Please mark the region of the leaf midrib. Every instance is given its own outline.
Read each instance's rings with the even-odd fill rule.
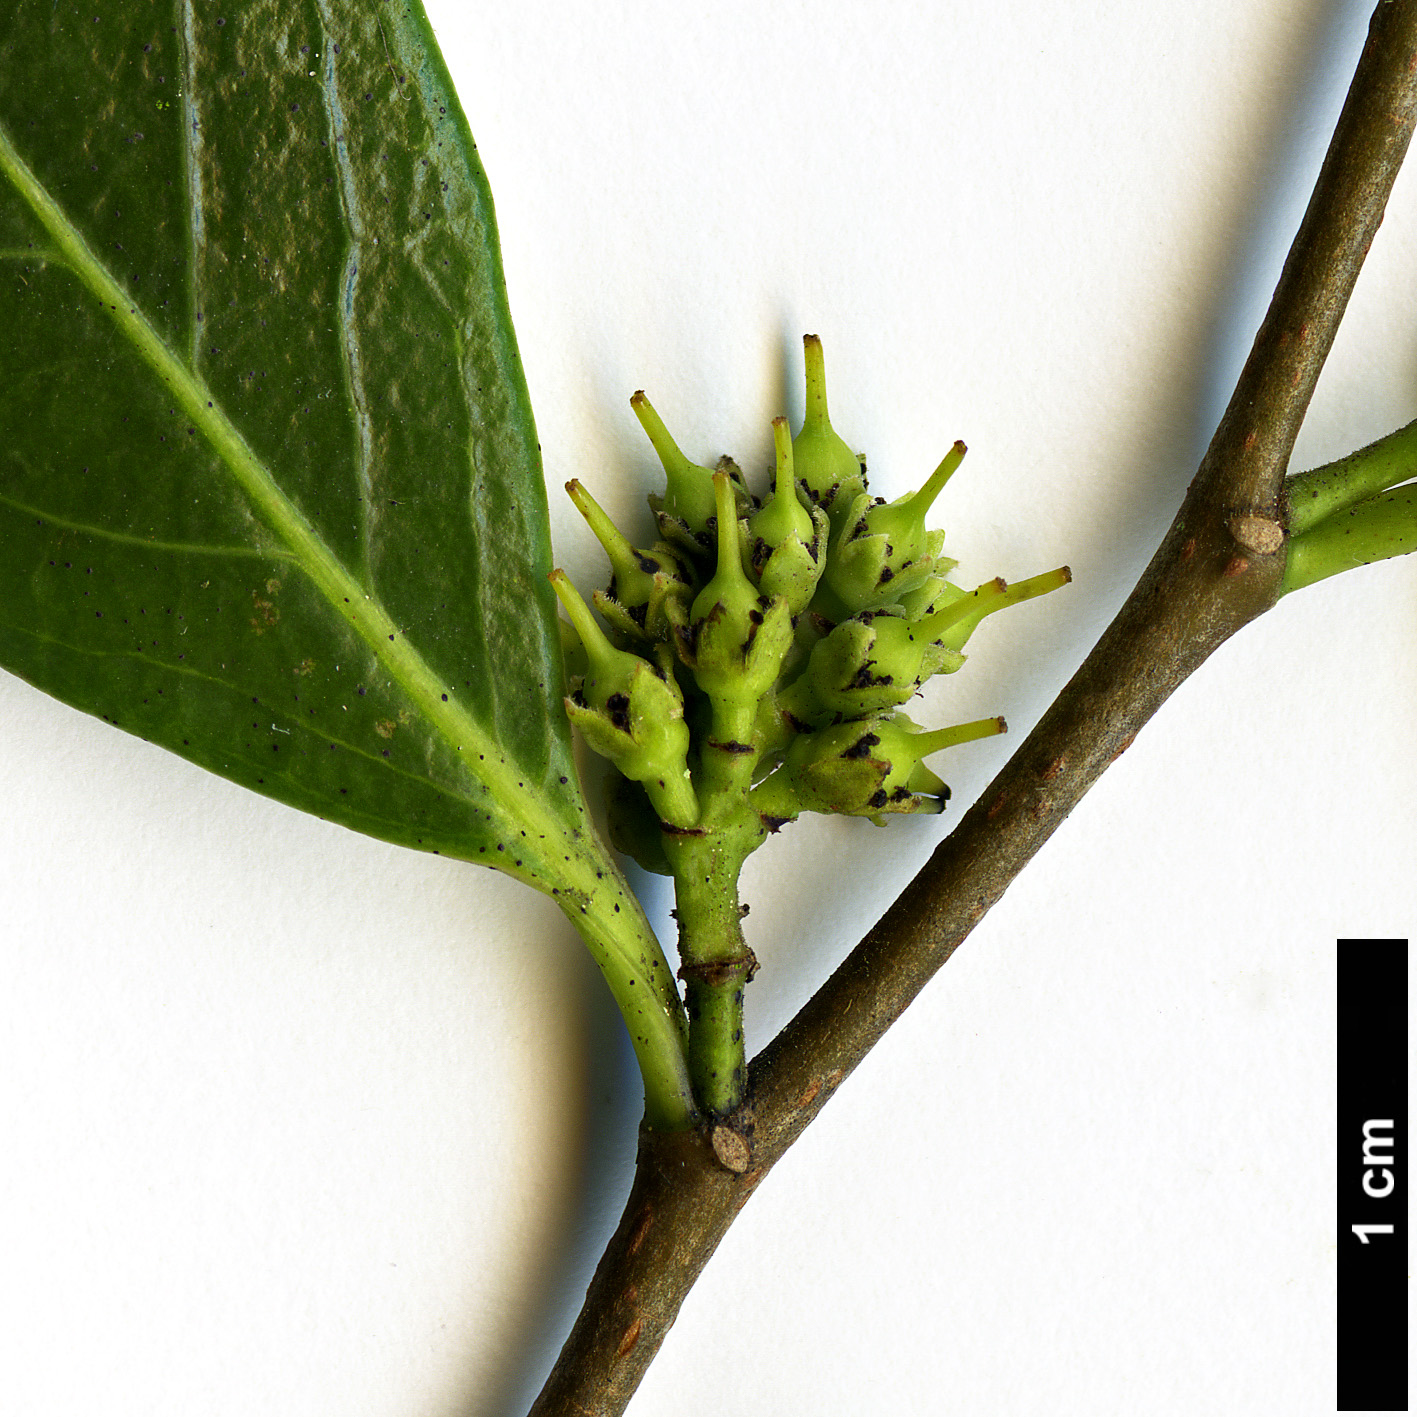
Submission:
[[[501,814],[534,826],[537,833],[564,834],[568,824],[555,822],[526,784],[508,764],[497,742],[480,727],[456,697],[454,686],[442,684],[422,656],[402,636],[380,602],[365,591],[303,517],[225,413],[202,379],[177,357],[101,261],[16,150],[4,126],[0,124],[0,166],[54,241],[63,259],[108,312],[121,333],[171,391],[196,428],[200,430],[272,532],[287,546],[296,563],[339,617],[346,621],[463,764],[469,776],[493,797]]]

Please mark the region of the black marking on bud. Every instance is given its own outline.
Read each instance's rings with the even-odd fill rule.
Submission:
[[[789,824],[792,818],[774,816],[767,814],[760,814],[762,822],[769,833],[775,834],[785,825]]]
[[[732,740],[726,741],[710,740],[712,746],[722,751],[732,754],[750,754],[754,752],[753,746]]]
[[[895,572],[888,566],[883,566],[878,581],[878,585],[884,585],[894,578]]]
[[[861,666],[846,687],[850,689],[887,685],[893,683],[893,675],[872,675],[871,666],[876,662],[872,660],[867,662]]]
[[[647,555],[641,555],[637,557],[639,569],[646,574],[653,575],[659,572],[662,568],[659,561]]]
[[[692,668],[696,662],[696,650],[698,634],[700,627],[699,621],[687,627],[682,626],[676,623],[672,627],[677,645],[680,651],[681,658]]]
[[[629,714],[630,702],[628,696],[623,693],[617,693],[609,696],[606,702],[606,706],[612,725],[621,731],[628,733],[630,725]]]
[[[748,619],[757,627],[763,624],[764,620],[764,616],[761,610],[755,608],[749,611]]]
[[[887,805],[888,797],[886,791],[880,788],[869,800],[868,805],[875,808],[879,808]]]
[[[872,733],[866,733],[856,743],[842,753],[841,757],[848,759],[859,759],[869,757],[869,750],[880,743],[880,737]]]

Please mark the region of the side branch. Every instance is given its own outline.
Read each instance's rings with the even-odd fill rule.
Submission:
[[[1280,487],[1301,423],[1366,255],[1381,223],[1392,186],[1406,154],[1417,116],[1417,85],[1412,68],[1417,61],[1417,8],[1407,0],[1379,0],[1370,24],[1369,35],[1304,216],[1290,250],[1265,319],[1193,485],[1193,494],[1212,502],[1228,500],[1233,511],[1260,509],[1278,520],[1282,514]]]

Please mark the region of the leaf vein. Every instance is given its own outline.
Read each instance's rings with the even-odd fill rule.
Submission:
[[[202,163],[204,142],[197,102],[196,44],[192,0],[181,0],[181,43],[183,70],[182,96],[183,108],[183,175],[188,196],[187,253],[188,326],[189,340],[188,363],[194,373],[200,367],[200,342],[198,324],[200,317],[199,271],[205,254],[204,192],[202,174]]]
[[[346,118],[339,94],[334,56],[333,21],[327,0],[318,0],[324,34],[322,86],[329,145],[336,166],[340,204],[349,240],[341,277],[337,313],[338,331],[346,393],[354,412],[358,450],[356,473],[359,489],[360,542],[365,579],[372,585],[371,523],[369,513],[373,495],[372,464],[372,435],[355,310],[364,251],[365,223],[346,137]]]
[[[57,515],[46,509],[0,493],[0,504],[55,526],[112,542],[183,555],[246,558],[292,563],[296,560],[291,552],[278,548],[262,549],[258,547],[227,546],[193,543],[175,543],[118,531],[101,526],[80,522]]]

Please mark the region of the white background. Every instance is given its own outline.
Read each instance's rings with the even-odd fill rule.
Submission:
[[[972,450],[936,511],[966,582],[1072,564],[1073,586],[980,631],[967,670],[932,689],[917,717],[934,724],[1006,712],[1017,742],[1093,643],[1168,524],[1232,384],[1302,208],[1367,24],[1364,2],[1200,0],[1185,6],[1004,0],[494,6],[442,0],[430,8],[497,196],[510,293],[544,445],[559,557],[586,589],[606,572],[559,486],[578,475],[620,520],[639,518],[657,470],[627,403],[643,386],[692,457],[767,465],[773,414],[800,416],[800,334],[825,339],[835,421],[890,497],[919,484],[956,436]],[[1219,652],[1167,705],[762,1187],[704,1275],[631,1409],[635,1417],[767,1417],[771,1414],[1325,1414],[1334,1410],[1334,937],[1412,934],[1417,923],[1417,565],[1401,562],[1343,577],[1294,597]],[[516,1417],[539,1386],[624,1196],[639,1098],[617,1019],[575,938],[541,899],[487,872],[386,847],[257,798],[0,677],[0,1252],[12,1305],[0,1334],[0,1406],[15,1417]],[[945,820],[803,823],[754,858],[744,887],[762,971],[749,994],[751,1040],[760,1047],[876,917],[1009,752],[1007,738],[961,748],[942,764],[956,795]],[[1401,179],[1299,444],[1295,468],[1342,455],[1417,414],[1417,172]]]

